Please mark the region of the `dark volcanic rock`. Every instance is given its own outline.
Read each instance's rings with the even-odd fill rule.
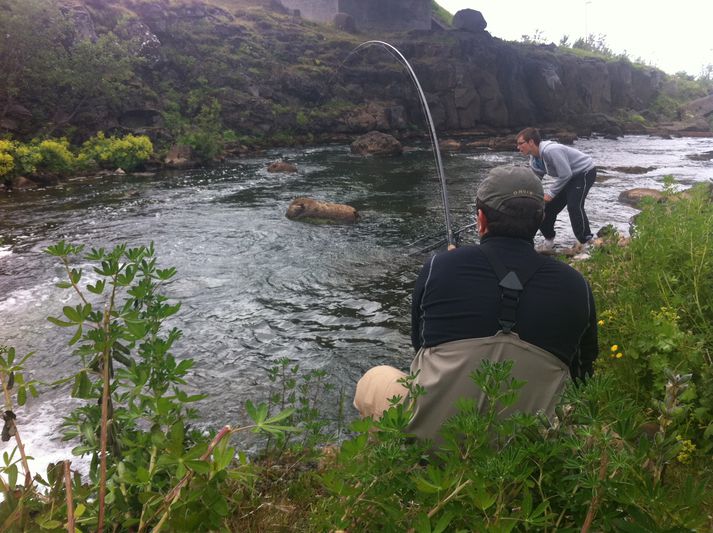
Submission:
[[[483,32],[487,26],[487,24],[481,12],[473,9],[462,9],[454,15],[452,24],[454,28],[468,31],[476,33]]]
[[[627,174],[645,174],[655,169],[657,167],[651,167],[629,166],[623,166],[621,167],[614,167],[610,170]]]
[[[352,16],[345,13],[337,13],[334,17],[333,21],[336,28],[343,31],[350,33],[356,33],[357,31],[356,25],[354,20]]]
[[[713,160],[713,151],[707,151],[709,152],[705,152],[698,154],[690,154],[686,156],[689,159],[696,161],[708,161]]]

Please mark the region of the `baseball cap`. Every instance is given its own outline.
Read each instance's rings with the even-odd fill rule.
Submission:
[[[476,195],[479,200],[492,209],[503,211],[503,203],[513,198],[534,198],[544,205],[544,193],[541,181],[531,169],[523,166],[504,165],[493,168],[488,174],[485,180],[481,182]]]

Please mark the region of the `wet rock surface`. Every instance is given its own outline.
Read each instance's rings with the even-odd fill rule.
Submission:
[[[275,161],[269,164],[266,170],[271,173],[297,173],[297,166],[292,163],[282,160],[278,160],[280,161]]]
[[[353,224],[358,220],[359,216],[357,210],[350,205],[334,203],[322,201],[307,197],[299,197],[294,199],[287,209],[286,217],[291,220],[297,220],[306,222],[321,223]]]
[[[351,145],[351,153],[358,155],[368,155],[391,156],[401,155],[404,152],[401,144],[394,136],[376,131],[372,131],[356,139]]]

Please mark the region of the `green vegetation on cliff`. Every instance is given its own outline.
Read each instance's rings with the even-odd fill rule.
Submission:
[[[132,93],[131,81],[134,77],[134,70],[141,62],[132,49],[132,41],[119,39],[113,32],[104,33],[94,41],[80,38],[70,20],[54,1],[38,0],[1,0],[0,32],[4,37],[0,42],[0,122],[36,134],[52,135],[57,132],[67,134],[72,132],[73,125],[83,121],[97,119],[97,109],[121,106]]]
[[[422,31],[384,35],[353,34],[298,18],[267,2],[200,0],[145,1],[49,0],[0,0],[0,71],[0,134],[8,133],[21,140],[50,136],[63,137],[78,145],[101,130],[110,135],[148,135],[160,154],[177,142],[191,146],[197,160],[208,161],[226,151],[236,153],[270,144],[290,144],[357,135],[375,129],[404,135],[423,130],[423,113],[413,85],[402,67],[383,50],[369,49],[350,57],[350,52],[363,41],[373,37],[393,42],[411,63],[428,97],[430,111],[439,130],[469,130],[494,127],[516,129],[526,124],[569,123],[582,134],[617,120],[599,120],[633,113],[645,117],[648,124],[675,116],[683,101],[702,93],[693,82],[666,83],[666,76],[652,68],[641,69],[622,59],[610,73],[603,43],[583,41],[577,53],[593,54],[603,62],[584,60],[548,46],[512,45],[479,31]],[[447,22],[451,17],[435,3],[434,14]]]
[[[444,8],[440,6],[436,0],[432,0],[432,11],[434,16],[444,23],[449,25],[452,24],[453,15]]]

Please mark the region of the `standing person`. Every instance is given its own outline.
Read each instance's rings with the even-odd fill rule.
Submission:
[[[571,377],[583,379],[592,373],[593,363],[597,356],[597,323],[593,295],[588,284],[580,273],[556,259],[537,254],[532,242],[544,214],[544,194],[541,181],[529,168],[520,166],[502,166],[492,170],[477,190],[476,203],[480,245],[467,246],[435,255],[426,262],[416,282],[412,302],[411,340],[416,353],[410,372],[417,375],[415,382],[425,388],[426,394],[417,398],[409,431],[422,438],[436,438],[442,423],[456,412],[456,401],[463,396],[481,399],[483,395],[469,376],[485,358],[492,361],[514,360],[512,376],[526,382],[513,409],[533,413],[541,410],[551,415],[565,384]],[[369,369],[357,384],[354,404],[363,416],[379,416],[389,405],[388,399],[396,395],[405,397],[408,391],[396,381],[406,374],[390,365]]]
[[[591,240],[593,236],[591,232],[588,218],[584,208],[585,199],[596,178],[596,168],[591,157],[574,148],[551,141],[542,141],[539,132],[536,128],[528,127],[517,134],[517,148],[524,155],[529,156],[530,167],[540,178],[549,176],[555,180],[545,192],[545,217],[540,228],[545,239],[542,249],[551,250],[554,246],[555,231],[554,227],[558,214],[567,206],[571,225],[577,241],[583,244]]]

